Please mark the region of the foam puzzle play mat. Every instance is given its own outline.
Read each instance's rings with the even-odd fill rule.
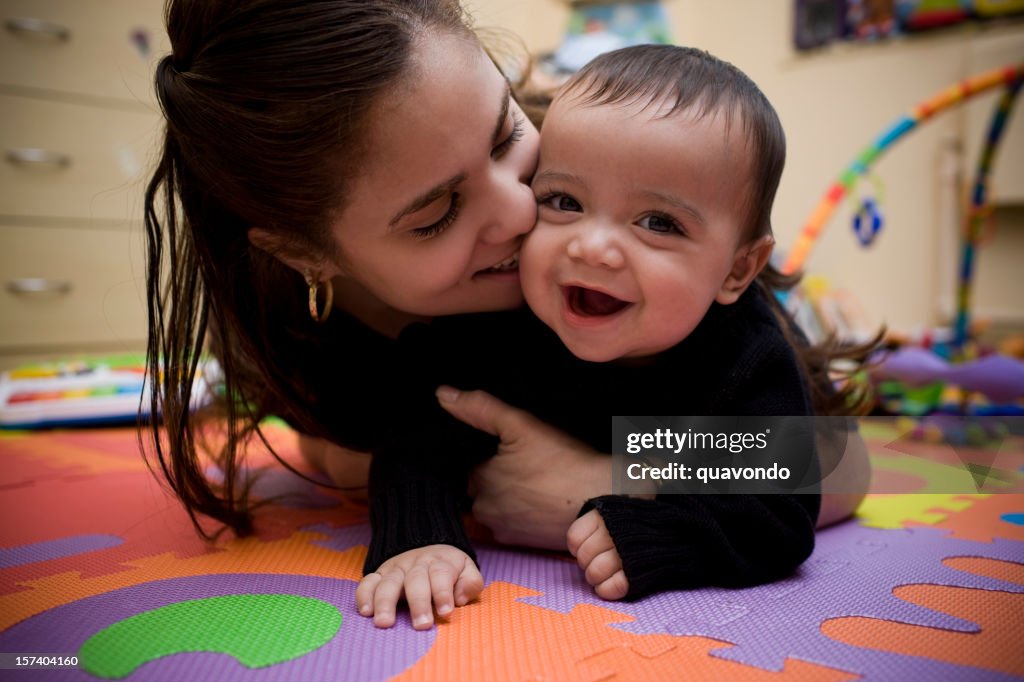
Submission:
[[[486,584],[481,597],[429,631],[414,631],[406,615],[386,631],[356,613],[354,597],[369,538],[366,509],[295,475],[271,459],[264,446],[251,445],[248,466],[261,471],[253,495],[275,501],[259,509],[255,536],[240,540],[226,535],[209,545],[198,537],[180,506],[160,485],[142,460],[134,427],[36,431],[0,431],[0,679],[7,680],[329,680],[542,680],[592,682],[606,680],[1024,680],[1024,459],[1021,436],[1007,434],[995,445],[949,447],[948,443],[901,437],[896,422],[864,426],[877,482],[896,483],[916,493],[869,495],[855,519],[819,532],[815,553],[791,578],[747,590],[713,588],[657,594],[634,602],[605,602],[594,596],[569,555],[521,551],[480,543],[477,550]],[[976,461],[968,470],[985,479],[976,494],[949,493],[943,483],[950,453]],[[288,461],[298,460],[296,436],[281,424],[264,428],[270,444]]]

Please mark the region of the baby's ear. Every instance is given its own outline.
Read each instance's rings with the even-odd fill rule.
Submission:
[[[260,227],[251,227],[247,234],[250,244],[272,256],[280,262],[304,276],[310,273],[318,273],[317,279],[321,281],[341,274],[340,269],[333,263],[310,253],[298,250],[279,234]]]
[[[716,301],[721,304],[726,305],[734,303],[744,292],[769,261],[774,245],[774,238],[770,235],[765,235],[737,248],[731,271],[723,283],[716,297]]]

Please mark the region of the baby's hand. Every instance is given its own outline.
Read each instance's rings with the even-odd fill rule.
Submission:
[[[394,625],[397,602],[404,596],[409,606],[414,629],[429,629],[434,623],[432,603],[441,617],[449,615],[455,607],[464,605],[479,596],[483,588],[483,578],[475,563],[465,552],[451,545],[437,544],[406,551],[383,562],[376,572],[364,576],[356,590],[356,605],[362,616],[373,616],[375,626],[385,628]]]
[[[577,560],[580,567],[584,570],[587,581],[594,588],[597,595],[606,600],[619,600],[627,595],[629,584],[622,567],[622,562],[604,522],[598,511],[594,509],[577,519],[570,527],[567,533],[567,542],[569,550]]]

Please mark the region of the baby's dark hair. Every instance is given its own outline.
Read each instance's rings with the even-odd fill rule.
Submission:
[[[738,68],[700,49],[670,45],[637,45],[599,55],[570,78],[558,93],[557,98],[572,98],[583,105],[632,104],[657,108],[657,117],[667,117],[682,113],[696,117],[723,116],[728,135],[738,122],[745,139],[750,159],[744,199],[748,232],[741,241],[748,242],[772,233],[771,212],[785,162],[786,150],[785,133],[775,109],[757,85]],[[810,386],[816,413],[828,415],[864,413],[870,406],[870,396],[857,384],[849,380],[879,345],[881,333],[868,343],[850,346],[830,337],[818,344],[809,344],[795,323],[778,302],[774,292],[787,291],[800,282],[800,273],[786,276],[769,264],[758,274],[754,285],[761,289],[779,320],[782,330],[793,347]],[[839,369],[848,377],[836,389],[829,374]]]
[[[772,233],[770,214],[785,161],[786,148],[783,128],[773,107],[761,91],[742,71],[702,50],[670,45],[639,45],[606,53],[597,57],[575,74],[560,90],[558,98],[571,97],[586,105],[627,103],[658,108],[657,117],[666,118],[682,112],[698,118],[710,115],[723,115],[728,133],[738,118],[746,138],[752,162],[745,200],[748,208],[750,232],[744,241]]]

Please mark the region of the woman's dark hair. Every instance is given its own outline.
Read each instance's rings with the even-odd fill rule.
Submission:
[[[658,117],[667,117],[683,112],[696,116],[723,115],[729,132],[738,118],[752,159],[748,174],[748,190],[744,198],[747,211],[748,241],[772,234],[771,212],[785,162],[786,148],[784,131],[775,109],[754,82],[736,67],[701,50],[671,45],[643,45],[625,48],[600,55],[581,69],[563,87],[559,95],[574,97],[585,105],[594,104],[636,103],[659,106]],[[847,380],[834,390],[829,372],[845,366],[851,375],[861,366],[878,346],[882,334],[862,345],[844,345],[832,336],[818,344],[810,345],[777,301],[774,291],[788,291],[800,281],[801,274],[785,275],[769,264],[758,275],[755,285],[761,288],[779,320],[783,332],[794,349],[810,386],[816,413],[826,415],[863,413],[869,408],[870,396],[855,382]]]
[[[251,515],[236,459],[242,443],[259,434],[259,421],[273,411],[285,411],[302,431],[323,437],[323,426],[309,415],[310,388],[285,355],[316,330],[305,305],[306,291],[297,273],[249,242],[248,229],[257,226],[275,236],[291,251],[325,259],[335,255],[329,227],[366,152],[359,142],[369,112],[379,96],[410,76],[412,46],[435,30],[475,38],[457,0],[168,0],[165,11],[172,52],[158,63],[155,78],[157,95],[167,123],[162,153],[145,195],[149,328],[147,363],[152,389],[152,413],[162,415],[163,431],[153,418],[151,455],[201,531],[197,514],[208,515],[244,535],[251,530]],[[215,454],[224,482],[217,486],[206,477],[200,457],[201,420],[190,411],[195,375],[204,348],[214,351],[223,372],[220,401],[227,439]]]

